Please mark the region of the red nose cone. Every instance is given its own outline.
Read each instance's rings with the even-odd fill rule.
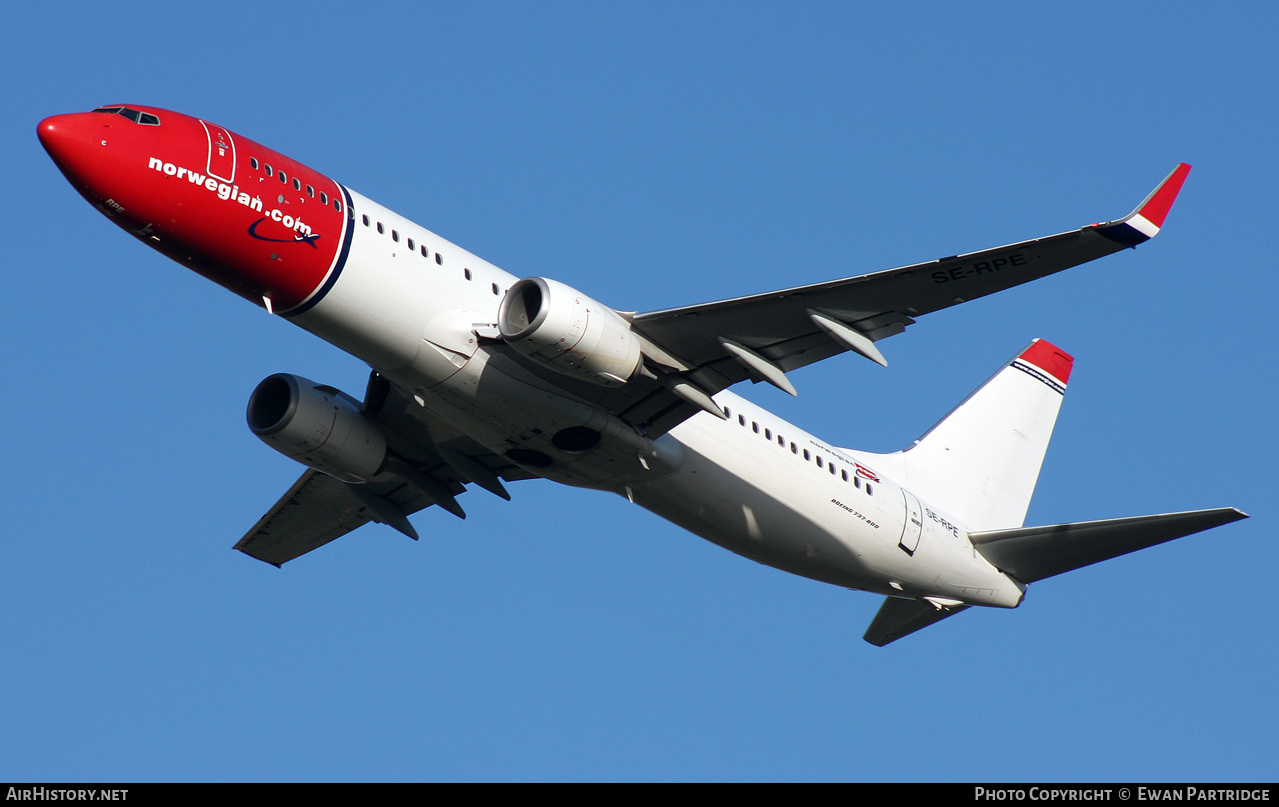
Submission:
[[[86,119],[87,113],[76,113],[49,117],[39,123],[37,132],[41,143],[57,165],[66,173],[70,175],[75,174],[89,148],[93,134],[90,122]]]

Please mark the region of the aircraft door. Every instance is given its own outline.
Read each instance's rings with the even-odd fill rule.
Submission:
[[[901,491],[904,497],[905,515],[903,522],[903,530],[899,543],[899,547],[908,554],[913,556],[919,544],[923,525],[921,505],[916,496],[903,488]]]
[[[207,136],[209,149],[206,173],[210,176],[228,183],[234,182],[236,165],[236,158],[234,141],[230,133],[221,126],[201,121]]]

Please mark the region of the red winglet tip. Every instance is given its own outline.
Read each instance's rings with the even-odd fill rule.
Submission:
[[[1140,215],[1157,227],[1162,227],[1167,215],[1180,191],[1191,168],[1190,164],[1180,163],[1151,195],[1137,211]]]
[[[1051,375],[1064,385],[1067,383],[1073,366],[1074,357],[1043,339],[1037,339],[1023,351],[1019,358]]]

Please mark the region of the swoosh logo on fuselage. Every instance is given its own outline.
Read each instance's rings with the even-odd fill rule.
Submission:
[[[261,240],[280,243],[307,243],[314,249],[319,249],[315,242],[320,237],[320,233],[307,234],[294,231],[292,239],[278,239],[262,236],[256,233],[256,227],[263,222],[267,220],[267,217],[261,217],[249,226],[248,233],[251,237]]]

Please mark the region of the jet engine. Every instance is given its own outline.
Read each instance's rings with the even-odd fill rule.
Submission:
[[[299,376],[281,373],[270,376],[259,383],[250,398],[247,409],[247,419],[250,430],[269,446],[292,459],[345,482],[364,483],[379,471],[387,456],[387,443],[384,433],[364,415],[358,402],[333,387],[320,385]]]
[[[506,343],[531,360],[565,374],[577,376],[601,385],[615,387],[625,384],[638,370],[642,361],[640,341],[627,322],[614,310],[557,281],[529,276],[510,286],[500,305],[498,324],[500,334]]]

